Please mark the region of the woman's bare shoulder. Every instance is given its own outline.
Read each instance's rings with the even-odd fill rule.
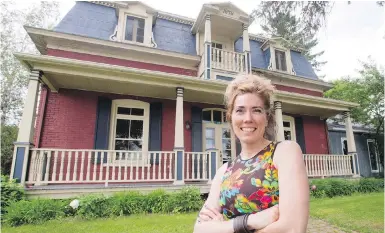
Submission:
[[[280,142],[277,146],[274,155],[274,163],[279,164],[281,163],[286,164],[285,162],[289,160],[295,160],[299,158],[299,156],[302,160],[302,151],[298,143],[294,141],[287,140]]]

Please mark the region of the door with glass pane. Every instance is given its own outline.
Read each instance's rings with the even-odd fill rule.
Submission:
[[[219,125],[211,124],[204,124],[204,130],[203,128],[204,138],[204,143],[203,141],[204,150],[213,149],[218,149],[223,163],[225,163],[231,160],[232,150],[234,147],[232,142],[230,130],[229,126],[228,126],[224,124]]]

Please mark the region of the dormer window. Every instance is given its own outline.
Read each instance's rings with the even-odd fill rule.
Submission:
[[[275,57],[276,69],[279,70],[287,72],[285,71],[287,71],[286,54],[284,51],[281,51],[276,49],[275,52]]]
[[[126,16],[125,29],[125,37],[124,39],[128,41],[132,41],[142,43],[144,42],[145,21],[145,20],[141,18],[133,17],[128,15]]]

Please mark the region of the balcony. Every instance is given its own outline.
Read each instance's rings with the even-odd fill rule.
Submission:
[[[211,56],[212,68],[224,71],[238,73],[244,72],[246,71],[245,60],[245,55],[242,53],[224,50],[222,49],[212,48],[211,52]]]

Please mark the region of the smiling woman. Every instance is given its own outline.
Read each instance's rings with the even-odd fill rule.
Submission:
[[[267,233],[280,232],[293,232],[298,233],[305,232],[308,220],[309,208],[309,195],[307,175],[300,148],[297,143],[291,141],[275,142],[275,121],[271,101],[275,88],[267,79],[253,75],[240,75],[228,85],[225,95],[225,99],[227,111],[226,117],[232,132],[238,139],[241,145],[241,152],[236,158],[222,166],[217,172],[212,184],[208,199],[199,214],[195,225],[194,232],[250,232],[254,231]]]

